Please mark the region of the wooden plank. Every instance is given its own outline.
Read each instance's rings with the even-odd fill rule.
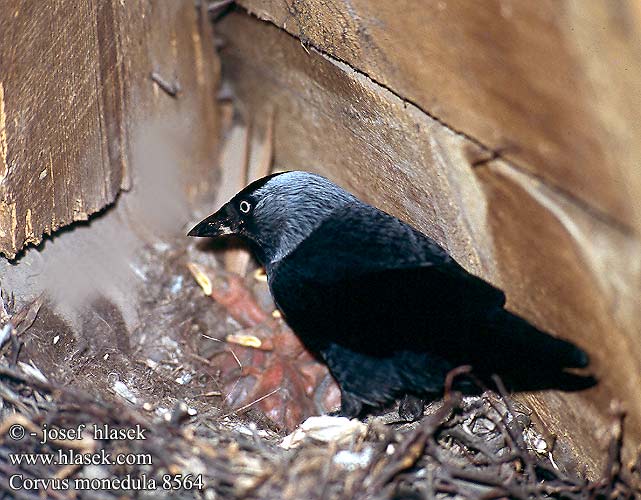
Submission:
[[[555,190],[503,160],[485,162],[491,154],[347,66],[301,46],[297,40],[271,25],[242,14],[231,14],[218,24],[218,31],[227,41],[221,54],[224,72],[242,105],[253,118],[256,131],[267,130],[265,116],[275,109],[274,148],[276,169],[307,169],[325,174],[372,203],[408,221],[439,241],[467,268],[507,290],[509,307],[532,321],[587,348],[594,358],[593,368],[602,380],[596,389],[575,394],[544,393],[532,396],[532,404],[553,423],[555,433],[573,436],[573,447],[585,457],[593,457],[590,468],[598,471],[602,454],[595,429],[607,429],[611,397],[626,400],[630,414],[630,430],[633,441],[641,436],[641,400],[637,390],[641,377],[635,368],[641,359],[638,310],[641,272],[625,263],[641,259],[641,249],[636,239],[605,222]],[[601,276],[604,266],[609,266],[608,277]]]
[[[124,2],[113,0],[101,2],[65,0],[43,7],[41,2],[30,0],[0,10],[0,32],[4,33],[0,46],[0,252],[12,259],[26,243],[37,244],[46,235],[74,221],[84,220],[114,201],[120,190],[130,186],[131,178],[129,170],[135,133],[145,121],[159,122],[186,108],[202,113],[201,132],[194,135],[192,157],[179,167],[189,170],[193,196],[206,191],[211,178],[211,159],[215,149],[216,114],[213,101],[217,68],[211,45],[211,32],[205,16],[199,16],[191,2]],[[170,81],[180,78],[182,93],[174,100],[158,89],[148,76],[158,70]],[[209,172],[201,177],[206,166]]]
[[[546,422],[567,435],[579,437],[572,440],[575,450],[574,456],[584,458],[593,471],[600,471],[603,464],[598,457],[605,457],[593,426],[596,421],[605,426],[610,417],[611,400],[622,400],[632,413],[628,422],[631,442],[638,442],[641,430],[641,400],[638,389],[641,379],[638,368],[641,358],[641,339],[638,334],[641,327],[639,292],[641,288],[641,275],[627,266],[627,258],[641,259],[641,247],[634,239],[624,236],[576,206],[567,205],[562,196],[504,162],[496,161],[476,170],[479,181],[483,186],[488,211],[487,226],[502,282],[507,292],[509,309],[518,311],[536,324],[575,340],[590,353],[591,368],[599,380],[597,387],[581,393],[566,394],[550,392],[527,397],[527,403]],[[524,369],[536,371],[536,363]]]
[[[0,29],[4,34],[0,47],[1,67],[5,69],[1,77],[4,141],[0,190],[0,251],[12,258],[25,242],[38,243],[43,233],[49,233],[74,220],[82,220],[114,200],[123,180],[122,152],[120,142],[112,141],[121,135],[122,117],[116,106],[122,88],[113,84],[120,81],[116,56],[117,35],[106,44],[106,30],[113,30],[113,3],[105,1],[98,9],[90,2],[59,2],[44,10],[37,1],[1,10]]]
[[[349,64],[452,128],[481,143],[602,215],[641,234],[641,178],[638,174],[641,151],[641,94],[637,87],[641,77],[641,6],[633,0],[617,2],[607,0],[575,1],[490,0],[482,3],[459,0],[417,2],[376,0],[341,0],[329,3],[319,0],[238,0],[249,11],[282,27],[306,43]]]

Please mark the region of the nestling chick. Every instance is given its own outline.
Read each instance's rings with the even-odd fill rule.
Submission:
[[[341,388],[341,414],[352,417],[361,414],[365,406],[378,407],[405,395],[409,401],[440,393],[449,370],[462,364],[471,364],[479,375],[500,374],[516,389],[562,388],[575,389],[591,385],[593,379],[564,372],[566,368],[584,367],[589,363],[586,354],[571,343],[552,337],[504,309],[505,299],[503,292],[465,270],[442,248],[431,239],[397,218],[367,204],[323,177],[305,172],[293,171],[267,176],[250,184],[219,210],[193,228],[188,235],[213,237],[234,234],[247,240],[266,271],[271,292],[286,320],[308,348],[326,363]]]

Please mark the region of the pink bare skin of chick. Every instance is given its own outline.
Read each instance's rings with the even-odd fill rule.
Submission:
[[[231,338],[247,335],[259,340],[260,346],[256,341],[252,347],[229,341],[226,350],[218,353],[212,361],[220,370],[226,402],[235,410],[249,406],[260,410],[271,420],[286,431],[290,431],[309,416],[326,413],[340,406],[340,392],[325,365],[317,361],[305,348],[293,332],[282,319],[276,319],[261,308],[253,294],[239,275],[218,270],[206,269],[206,273],[212,284],[212,298],[226,309],[230,316],[245,328]]]

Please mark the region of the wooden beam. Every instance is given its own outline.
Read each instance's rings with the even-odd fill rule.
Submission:
[[[433,0],[424,2],[375,0],[239,0],[239,4],[262,19],[267,19],[300,39],[304,43],[343,61],[406,100],[413,103],[452,130],[460,132],[581,203],[605,219],[641,234],[641,178],[639,174],[641,153],[641,93],[637,82],[641,81],[641,6],[634,0],[615,2],[607,0],[547,0],[535,2],[524,0],[471,2],[466,0]]]
[[[216,115],[214,99],[218,65],[213,52],[213,39],[207,17],[198,13],[191,2],[125,2],[110,0],[102,2],[63,0],[43,7],[41,2],[30,0],[0,9],[0,137],[0,252],[11,259],[27,244],[38,244],[44,236],[74,221],[84,220],[113,202],[121,189],[127,189],[132,181],[131,162],[133,132],[146,123],[160,123],[179,110],[183,113],[188,107],[199,129],[190,140],[190,157],[184,159],[190,170],[192,195],[206,191],[208,179],[212,179],[211,157],[215,153]],[[171,97],[149,78],[152,71],[181,86],[178,95]]]

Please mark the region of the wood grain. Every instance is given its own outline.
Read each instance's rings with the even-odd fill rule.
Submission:
[[[215,149],[216,114],[213,101],[217,69],[213,52],[211,30],[206,17],[198,14],[191,2],[125,2],[110,0],[102,2],[62,0],[46,6],[36,1],[16,2],[9,8],[0,9],[0,159],[0,252],[11,259],[27,244],[38,244],[44,236],[74,221],[86,219],[114,201],[121,189],[128,189],[132,181],[131,169],[133,132],[146,122],[168,120],[178,110],[192,109],[191,116],[200,111],[202,132],[194,134],[189,158],[182,167],[190,164],[193,196],[208,189],[205,184],[211,181],[211,159]],[[149,77],[151,71],[159,71],[172,81],[180,80],[182,94],[173,99],[154,86]]]
[[[639,176],[641,149],[641,28],[641,9],[638,2],[598,0],[586,1],[575,0],[530,2],[526,0],[492,0],[481,3],[462,0],[433,0],[424,2],[372,0],[239,0],[240,4],[262,19],[267,19],[299,38],[302,42],[338,58],[457,131],[482,144],[581,203],[605,219],[641,234],[641,180]]]
[[[506,289],[509,307],[539,326],[571,340],[586,348],[594,358],[592,367],[601,381],[595,389],[574,394],[548,392],[531,396],[530,402],[552,425],[553,431],[569,440],[578,456],[591,457],[590,470],[597,471],[603,460],[597,433],[607,428],[610,399],[617,396],[629,404],[631,441],[641,437],[641,400],[637,394],[641,377],[635,368],[641,359],[638,310],[641,275],[637,266],[630,267],[623,258],[640,261],[641,247],[635,237],[602,219],[576,201],[506,161],[491,160],[491,153],[466,137],[458,134],[349,66],[303,46],[285,32],[239,12],[228,16],[217,27],[227,43],[222,53],[223,73],[234,89],[242,107],[257,119],[253,125],[267,129],[259,118],[275,108],[275,169],[307,169],[325,174],[373,204],[415,225],[443,245],[469,270]],[[608,276],[603,276],[604,266],[609,266]]]

